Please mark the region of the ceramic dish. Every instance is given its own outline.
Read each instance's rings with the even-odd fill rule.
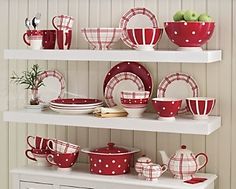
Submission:
[[[51,70],[47,71],[44,71],[40,76],[39,74],[39,79],[43,80],[44,86],[42,86],[38,89],[38,93],[40,101],[47,104],[53,99],[59,98],[63,98],[65,90],[65,80],[63,75],[59,72],[55,70],[51,71]]]
[[[100,105],[103,103],[101,100],[95,99],[79,98],[68,98],[64,99],[56,99],[51,101],[50,104],[55,106],[66,107],[84,107]]]
[[[129,72],[139,77],[142,82],[144,86],[145,91],[149,91],[150,92],[149,96],[151,96],[152,95],[153,83],[151,75],[149,71],[142,65],[136,62],[121,62],[113,67],[107,74],[104,80],[103,89],[104,97],[105,95],[105,90],[109,81],[115,76],[120,73]],[[116,96],[119,96],[119,98],[117,98],[117,102],[120,102],[120,94],[121,91],[120,90],[118,95],[117,93]],[[129,88],[127,89],[122,89],[125,90],[132,90]]]
[[[121,106],[120,97],[121,91],[131,89],[129,90],[138,91],[145,91],[144,85],[141,79],[136,75],[130,72],[122,72],[115,75],[115,76],[110,79],[106,86],[104,94],[106,104],[110,107],[117,106],[115,105]]]
[[[186,113],[188,111],[185,99],[189,97],[197,97],[199,93],[199,89],[198,85],[191,75],[190,77],[190,75],[183,73],[174,73],[167,75],[161,82],[158,87],[157,92],[157,97],[176,98],[180,99],[182,100],[182,104],[180,110],[177,112],[180,114]]]
[[[130,9],[127,13],[124,14],[120,20],[119,27],[119,28],[123,28],[123,32],[122,33],[121,38],[126,45],[132,48],[136,48],[136,45],[132,43],[133,42],[129,39],[127,31],[128,28],[148,28],[153,27],[157,28],[158,27],[158,23],[156,18],[154,14],[152,12],[145,8],[132,8],[134,9]]]
[[[56,112],[63,114],[88,114],[93,112],[95,108],[81,109],[65,109],[55,108],[50,106],[50,109]]]

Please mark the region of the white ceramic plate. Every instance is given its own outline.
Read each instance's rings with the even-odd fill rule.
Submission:
[[[59,72],[55,70],[51,71],[50,70],[42,73],[39,77],[39,78],[43,80],[44,86],[41,86],[38,90],[39,98],[42,103],[44,103],[48,104],[51,100],[59,98],[63,98],[64,94],[65,86],[65,80],[63,75]]]
[[[93,112],[95,108],[83,109],[74,110],[68,109],[62,109],[54,108],[50,106],[50,109],[56,112],[63,114],[88,114]]]
[[[165,76],[165,77],[161,82],[158,87],[157,92],[157,97],[166,97],[182,99],[182,104],[180,110],[177,112],[180,114],[186,113],[188,111],[185,99],[189,97],[197,97],[199,94],[199,89],[198,85],[191,75],[190,77],[190,75],[183,73],[172,73],[172,74]]]
[[[112,77],[107,84],[105,88],[105,94],[104,92],[105,97],[105,101],[106,103],[109,107],[113,107],[117,105],[121,107],[122,107],[120,100],[120,97],[121,91],[127,90],[136,91],[145,91],[145,89],[144,85],[142,81],[136,74],[129,72],[121,72]]]

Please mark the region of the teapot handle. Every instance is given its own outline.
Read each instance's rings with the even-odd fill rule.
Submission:
[[[205,165],[206,167],[206,165],[208,162],[208,158],[206,154],[204,153],[200,153],[195,156],[197,162],[200,162],[198,160],[200,156],[204,156],[205,158],[205,160],[203,164],[202,165],[198,165],[198,170],[202,169]]]
[[[161,166],[162,174],[167,171],[168,167],[166,164],[164,164]]]

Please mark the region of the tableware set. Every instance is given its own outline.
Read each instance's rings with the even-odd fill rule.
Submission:
[[[25,18],[25,25],[28,29],[24,35],[23,34],[23,39],[26,44],[32,49],[34,50],[45,49],[55,49],[55,46],[56,42],[59,49],[69,49],[71,44],[72,34],[72,28],[74,20],[74,18],[70,16],[65,15],[61,15],[53,17],[52,22],[52,24],[55,29],[56,30],[38,30],[37,28],[40,22],[41,14],[37,13],[35,17],[33,18],[31,23],[29,18]],[[30,29],[32,25],[34,29]]]

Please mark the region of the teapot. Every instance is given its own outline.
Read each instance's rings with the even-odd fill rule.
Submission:
[[[207,155],[204,153],[199,153],[196,155],[193,154],[190,150],[186,149],[186,146],[182,144],[181,149],[177,150],[175,154],[171,156],[171,158],[168,157],[165,151],[159,151],[161,155],[163,163],[167,165],[170,171],[174,176],[174,178],[185,180],[191,179],[194,174],[199,170],[206,166],[208,159]],[[199,160],[200,156],[204,157],[204,161],[200,166]]]

